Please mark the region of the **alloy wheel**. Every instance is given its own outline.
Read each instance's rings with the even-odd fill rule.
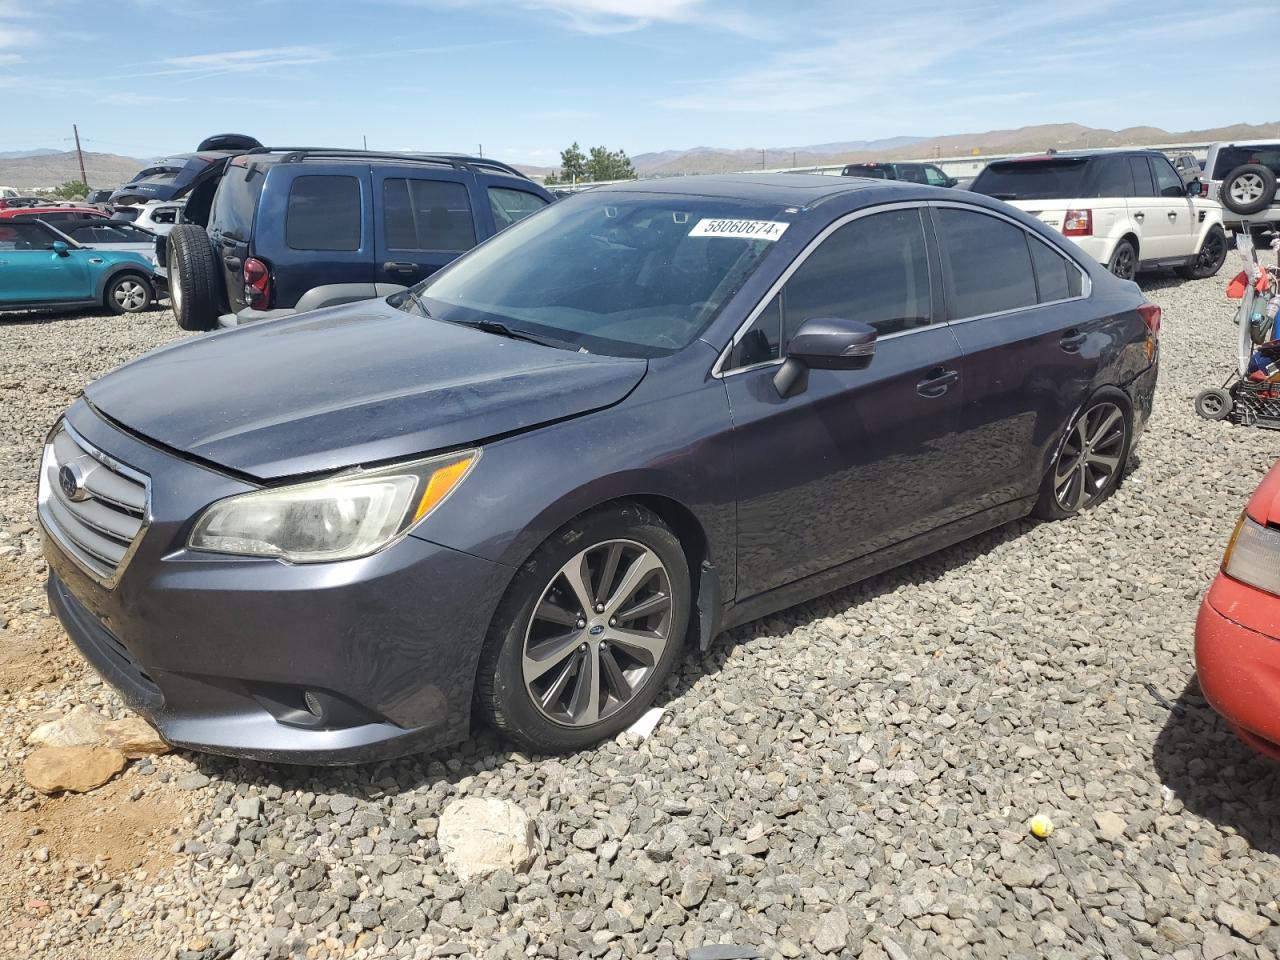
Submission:
[[[1060,508],[1069,512],[1077,512],[1095,504],[1105,495],[1121,467],[1125,448],[1127,427],[1123,412],[1115,403],[1103,402],[1092,407],[1077,420],[1065,442],[1055,467],[1054,494]]]
[[[1230,191],[1233,200],[1242,205],[1250,204],[1261,198],[1265,190],[1265,185],[1261,176],[1250,172],[1239,177],[1232,183]]]
[[[142,309],[149,300],[149,292],[141,282],[130,279],[125,279],[115,286],[112,294],[114,302],[124,311],[131,312]]]
[[[628,704],[644,686],[671,642],[672,599],[669,571],[654,551],[636,541],[619,539],[602,542],[580,551],[556,572],[539,598],[527,628],[522,656],[523,679],[532,702],[545,717],[564,726],[582,727],[597,723]]]
[[[1226,240],[1215,232],[1206,237],[1198,258],[1198,265],[1201,269],[1208,270],[1216,267],[1225,256]]]
[[[1110,271],[1116,276],[1122,279],[1131,280],[1135,276],[1137,267],[1135,255],[1131,247],[1126,245],[1117,251]]]

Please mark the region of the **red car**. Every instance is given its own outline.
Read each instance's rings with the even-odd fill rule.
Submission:
[[[39,217],[43,219],[58,219],[92,217],[100,217],[109,220],[109,216],[99,209],[90,207],[20,207],[0,209],[0,219],[19,217]]]
[[[1243,741],[1264,754],[1280,761],[1280,462],[1272,468],[1251,497],[1232,534],[1218,574],[1201,605],[1196,628],[1196,665],[1201,690],[1210,704],[1223,715]]]

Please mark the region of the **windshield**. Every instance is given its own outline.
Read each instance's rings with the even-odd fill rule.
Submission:
[[[970,185],[973,192],[1004,200],[1070,199],[1083,196],[1083,181],[1087,163],[1086,157],[1041,160],[1021,160],[989,164]]]
[[[594,192],[556,203],[512,226],[417,287],[396,303],[408,311],[423,306],[434,319],[472,324],[497,321],[508,328],[592,352],[634,357],[653,357],[675,352],[696,339],[752,272],[785,229],[787,216],[781,206],[715,198]]]

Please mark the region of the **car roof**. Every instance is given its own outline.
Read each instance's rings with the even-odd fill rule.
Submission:
[[[992,161],[990,165],[1057,160],[1061,159],[1076,160],[1085,160],[1105,156],[1150,156],[1167,157],[1162,151],[1146,148],[1100,148],[1063,151],[1050,154],[1037,154],[1006,158]]]
[[[690,195],[777,203],[781,205],[809,206],[829,197],[858,191],[902,189],[889,181],[810,174],[737,174],[688,176],[600,185],[592,192],[619,192]]]
[[[45,213],[57,213],[65,215],[74,214],[84,214],[88,216],[106,219],[105,215],[93,208],[83,207],[46,207],[27,207],[11,208],[0,210],[0,218],[11,218],[23,216],[38,216]]]

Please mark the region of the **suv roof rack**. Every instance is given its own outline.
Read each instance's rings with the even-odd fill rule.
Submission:
[[[460,169],[471,168],[486,168],[527,180],[532,179],[509,164],[488,158],[449,153],[406,153],[320,147],[258,147],[245,151],[246,154],[256,155],[282,153],[281,163],[300,162],[309,158],[324,158],[362,160],[387,160],[426,163],[449,166]]]

